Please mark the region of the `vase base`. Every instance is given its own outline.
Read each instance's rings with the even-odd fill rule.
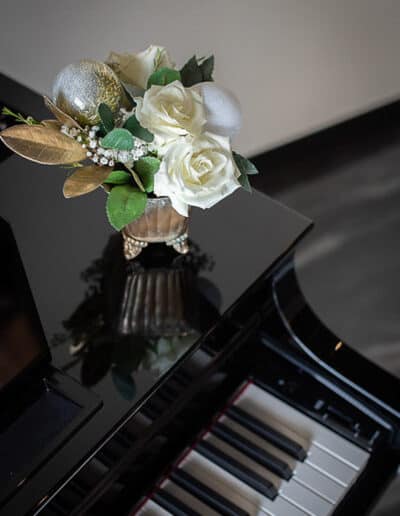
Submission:
[[[185,233],[170,241],[166,242],[166,245],[171,246],[179,253],[182,254],[186,254],[189,252],[188,235],[189,234]]]
[[[127,235],[123,231],[124,244],[123,249],[126,260],[131,260],[140,254],[144,247],[147,247],[148,243],[146,242],[135,239]]]
[[[136,239],[128,235],[123,231],[122,233],[124,240],[124,244],[123,249],[126,260],[131,260],[137,257],[146,246],[150,243],[145,241]],[[185,254],[189,252],[188,236],[187,232],[175,238],[165,242],[167,246],[172,246],[177,252],[181,254]]]

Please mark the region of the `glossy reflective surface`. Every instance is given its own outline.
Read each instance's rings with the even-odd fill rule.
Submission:
[[[52,353],[54,365],[88,386],[103,400],[103,406],[48,464],[45,471],[37,475],[37,484],[44,492],[87,457],[125,420],[137,410],[139,403],[149,395],[160,380],[194,344],[200,335],[204,335],[227,309],[291,246],[310,225],[309,221],[258,193],[237,192],[210,211],[193,210],[188,233],[192,242],[191,253],[183,258],[172,250],[164,247],[149,247],[133,265],[125,263],[122,253],[122,239],[109,228],[104,211],[104,191],[70,201],[62,199],[61,189],[65,171],[40,166],[12,157],[0,165],[2,188],[0,192],[0,214],[11,222]]]
[[[112,375],[115,358],[108,354],[105,338],[114,342],[120,340],[118,325],[125,324],[122,334],[129,334],[129,324],[138,337],[146,337],[138,327],[152,325],[157,328],[161,321],[149,321],[147,313],[141,315],[147,322],[133,321],[123,311],[148,303],[143,301],[155,280],[160,286],[151,308],[157,312],[171,306],[178,312],[167,317],[184,317],[175,324],[189,325],[190,329],[175,337],[174,350],[170,349],[171,342],[154,344],[154,339],[171,336],[160,327],[153,331],[153,350],[165,347],[173,363],[196,339],[196,332],[201,333],[211,327],[210,322],[185,321],[185,316],[178,305],[187,303],[187,292],[192,295],[191,282],[199,282],[200,300],[194,295],[190,303],[206,303],[215,313],[210,316],[211,320],[225,311],[308,226],[308,221],[259,194],[240,191],[209,211],[194,210],[190,222],[189,235],[194,243],[193,250],[186,260],[177,263],[178,254],[161,246],[158,265],[151,267],[152,245],[140,260],[142,273],[127,270],[122,254],[122,240],[109,228],[104,211],[104,191],[99,191],[92,195],[69,201],[63,200],[60,188],[65,173],[60,169],[42,167],[13,157],[0,165],[3,185],[0,195],[1,214],[10,221],[17,240],[47,337],[51,345],[54,364],[81,380],[83,364],[86,384],[93,386],[102,398],[112,397],[113,410],[122,409],[137,396],[141,396],[167,366],[158,367],[142,368],[131,386],[124,385],[125,395],[119,396],[115,387],[116,381],[122,389],[123,380]],[[117,344],[118,364],[132,362],[154,362],[155,357],[139,358],[140,354],[148,354],[137,344],[131,344],[130,349]],[[86,324],[91,324],[91,331],[100,332],[90,346],[75,341],[80,339],[76,318],[82,332]],[[85,360],[82,365],[82,353],[93,349],[101,343],[103,347],[102,363]],[[137,279],[140,284],[124,309],[122,298]],[[155,306],[163,297],[166,307]],[[185,308],[194,319],[194,309]],[[182,287],[170,287],[181,281]],[[157,268],[162,271],[156,281]],[[97,383],[93,375],[102,379]],[[167,272],[171,266],[175,273]]]
[[[161,376],[220,318],[221,296],[219,288],[204,276],[215,267],[212,259],[192,243],[190,252],[186,255],[179,255],[169,247],[159,244],[150,245],[133,261],[127,262],[123,256],[121,235],[116,234],[110,238],[102,256],[93,262],[81,275],[86,285],[86,291],[76,309],[63,322],[63,332],[53,337],[51,343],[54,356],[60,363],[64,371],[71,373],[85,386],[94,388],[102,397],[114,395],[114,404],[131,403],[146,387],[151,385]]]
[[[0,401],[5,396],[12,396],[10,388],[24,388],[19,382],[35,367],[40,363],[49,359],[46,343],[36,309],[14,237],[9,225],[0,217],[0,348]],[[0,413],[0,433],[2,429],[3,418]]]

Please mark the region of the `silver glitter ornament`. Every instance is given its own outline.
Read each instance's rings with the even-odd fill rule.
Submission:
[[[93,125],[99,123],[98,106],[102,103],[106,103],[115,114],[116,114],[122,106],[126,106],[126,96],[122,86],[118,78],[112,69],[104,63],[92,60],[83,60],[77,63],[68,65],[58,73],[53,85],[53,100],[56,106],[76,120],[82,125]]]

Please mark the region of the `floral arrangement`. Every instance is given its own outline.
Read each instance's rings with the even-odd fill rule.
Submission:
[[[2,131],[0,137],[4,144],[21,156],[39,163],[53,165],[67,165],[74,170],[66,179],[63,189],[64,196],[68,198],[86,194],[102,186],[107,192],[106,212],[111,225],[118,231],[144,214],[148,197],[169,197],[173,207],[181,216],[188,217],[190,205],[208,209],[240,187],[250,190],[248,175],[258,173],[252,162],[231,150],[231,137],[239,131],[241,123],[241,112],[238,102],[230,92],[213,82],[214,57],[198,59],[194,55],[181,69],[177,68],[163,47],[151,46],[143,52],[136,54],[111,53],[106,62],[86,60],[67,66],[57,75],[53,87],[53,99],[44,98],[47,107],[55,118],[50,120],[37,121],[4,107],[3,114],[14,117],[19,124]]]

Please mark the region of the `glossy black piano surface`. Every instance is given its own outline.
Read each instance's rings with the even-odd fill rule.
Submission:
[[[300,293],[293,270],[292,258],[295,244],[311,227],[310,221],[258,193],[238,192],[208,212],[194,210],[190,224],[191,252],[183,258],[163,246],[148,247],[136,262],[127,264],[122,257],[121,238],[109,228],[104,211],[104,192],[99,191],[89,196],[67,201],[62,198],[61,190],[65,173],[11,157],[1,163],[0,214],[12,224],[52,355],[53,365],[99,395],[104,405],[68,440],[1,510],[5,515],[41,512],[45,515],[82,514],[133,514],[169,478],[171,467],[202,436],[244,382],[252,378],[286,405],[292,405],[369,456],[356,480],[332,510],[337,514],[363,514],[393,477],[399,461],[399,382],[352,351],[316,319]]]

